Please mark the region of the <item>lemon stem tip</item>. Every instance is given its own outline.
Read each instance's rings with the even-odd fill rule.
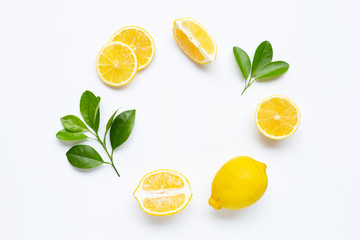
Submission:
[[[214,209],[218,210],[222,208],[216,199],[215,201],[211,196],[209,200],[209,205],[213,207]]]

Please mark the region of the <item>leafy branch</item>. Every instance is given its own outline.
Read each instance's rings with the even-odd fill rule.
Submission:
[[[238,65],[243,76],[245,80],[245,85],[244,89],[241,94],[242,95],[256,80],[260,79],[273,77],[283,75],[289,68],[289,64],[283,61],[278,61],[272,62],[273,54],[273,50],[270,41],[264,41],[257,47],[252,64],[248,55],[244,50],[238,47],[233,47],[233,52]]]
[[[90,146],[86,145],[74,145],[66,154],[67,158],[71,165],[78,168],[87,169],[93,168],[103,164],[111,165],[119,177],[121,177],[114,164],[113,156],[114,150],[125,142],[129,137],[132,131],[135,121],[135,110],[131,110],[125,111],[116,116],[118,110],[115,111],[108,121],[103,139],[101,139],[98,133],[100,121],[100,97],[96,97],[91,91],[85,91],[82,95],[80,101],[80,111],[84,122],[76,116],[72,115],[66,115],[60,119],[64,129],[60,130],[56,135],[59,140],[68,141],[76,141],[88,139],[96,140],[102,146],[111,162],[104,161],[98,152]],[[107,148],[106,141],[106,136],[110,130],[110,135],[111,151]],[[90,133],[93,137],[90,137],[84,133]]]

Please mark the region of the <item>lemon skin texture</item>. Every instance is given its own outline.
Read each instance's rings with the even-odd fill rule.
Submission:
[[[268,182],[266,171],[266,165],[247,156],[240,156],[232,159],[223,165],[217,173],[212,184],[212,192],[209,201],[209,205],[218,210],[222,208],[233,209],[241,209],[249,206],[255,203],[262,197],[266,190]]]

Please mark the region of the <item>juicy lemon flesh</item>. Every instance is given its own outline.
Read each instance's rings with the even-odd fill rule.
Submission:
[[[244,156],[240,156],[232,159],[223,165],[217,173],[212,184],[212,192],[209,200],[209,204],[216,209],[226,208],[229,209],[241,209],[250,206],[259,200],[263,195],[267,187],[268,181],[266,173],[266,165],[251,158]]]
[[[194,20],[189,18],[184,18],[176,20],[175,19],[173,33],[176,41],[182,50],[193,60],[201,64],[205,64],[214,61],[216,57],[216,45],[210,33],[200,24]]]
[[[185,198],[185,194],[178,194],[176,195],[163,197],[151,198],[145,198],[143,201],[143,206],[148,210],[152,212],[161,213],[166,213],[174,210],[179,208],[184,205],[184,204],[186,200]]]
[[[139,187],[135,190],[134,195],[138,202],[141,208],[147,213],[153,215],[160,216],[164,216],[174,214],[182,210],[188,203],[192,195],[190,186],[188,182],[185,177],[178,173],[174,171],[170,170],[159,170],[148,174],[141,180]]]
[[[267,136],[281,139],[291,135],[296,129],[299,123],[299,112],[295,104],[294,104],[289,100],[283,97],[273,97],[273,98],[263,101],[258,108],[257,114],[256,118],[259,129]]]
[[[215,53],[215,46],[211,37],[205,28],[203,27],[199,24],[193,21],[189,20],[184,20],[182,25],[185,30],[187,31],[190,36],[198,41],[200,45],[207,53],[207,54],[211,55]]]
[[[159,172],[159,173],[151,175],[144,179],[142,184],[142,188],[146,191],[151,191],[167,189],[182,189],[184,186],[184,182],[180,177],[169,172]]]
[[[129,46],[118,42],[114,42],[105,46],[100,52],[98,56],[97,64],[98,72],[103,81],[111,85],[121,85],[131,80],[134,76],[137,70],[137,61],[136,57],[134,53]]]
[[[155,50],[154,43],[150,35],[144,30],[138,27],[126,27],[121,29],[112,36],[111,41],[115,41],[122,42],[130,46],[134,51],[137,57],[139,65],[139,71],[149,65],[153,58]]]
[[[181,47],[184,52],[192,59],[198,62],[202,62],[206,59],[205,58],[201,53],[197,47],[193,44],[185,33],[179,29],[175,29],[175,31],[174,35],[178,43]]]

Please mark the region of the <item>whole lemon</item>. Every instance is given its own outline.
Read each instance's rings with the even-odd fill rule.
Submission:
[[[221,209],[222,207],[230,209],[239,209],[247,207],[258,201],[263,195],[267,187],[268,181],[266,171],[266,165],[251,158],[246,156],[240,156],[232,159],[223,165],[217,173],[212,184],[212,192],[209,201],[210,206],[216,209]]]

